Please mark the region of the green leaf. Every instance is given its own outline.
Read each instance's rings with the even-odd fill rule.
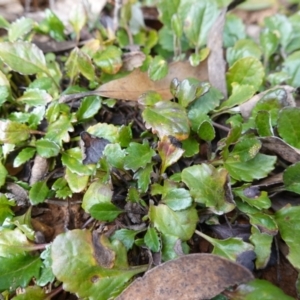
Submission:
[[[68,76],[70,77],[72,82],[79,74],[81,74],[89,80],[92,81],[95,79],[95,71],[92,62],[90,58],[86,53],[82,52],[79,48],[75,47],[71,52],[65,64]]]
[[[273,55],[275,53],[278,47],[279,43],[279,39],[277,34],[275,33],[277,32],[272,31],[268,28],[266,28],[260,32],[260,45],[263,51],[265,57],[265,61],[268,61],[272,54]]]
[[[29,33],[32,29],[34,25],[34,21],[33,20],[29,18],[21,17],[11,24],[8,31],[8,37],[10,42],[14,42],[21,38],[25,35]]]
[[[110,203],[112,199],[113,193],[111,185],[102,183],[101,180],[98,180],[92,183],[91,183],[88,189],[84,195],[83,198],[82,207],[85,211],[89,213],[92,206],[96,204],[103,203]]]
[[[6,177],[8,174],[8,173],[5,167],[0,160],[0,187],[1,187],[5,184],[6,178]]]
[[[233,298],[232,299],[255,300],[259,299],[270,300],[290,300],[294,299],[294,298],[287,295],[279,288],[268,281],[259,279],[255,279],[247,283],[239,285],[233,293],[231,294]]]
[[[46,9],[45,11],[46,17],[40,24],[39,29],[46,33],[47,33],[54,39],[59,42],[65,40],[64,28],[64,24],[62,22],[57,16],[57,15],[53,13],[50,9]]]
[[[300,149],[300,130],[298,121],[300,117],[300,108],[296,107],[286,107],[280,111],[278,121],[278,131],[281,138],[286,142],[292,146],[297,148]]]
[[[215,111],[218,111],[234,107],[234,106],[239,105],[247,101],[254,95],[255,91],[252,85],[240,85],[236,83],[232,83],[232,93],[228,99],[222,102],[218,109]]]
[[[208,92],[210,87],[208,83],[201,83],[200,81],[193,78],[188,78],[179,83],[176,92],[176,97],[178,98],[178,102],[181,106],[186,107],[193,101],[197,98],[203,95]]]
[[[78,175],[77,173],[73,173],[69,168],[66,168],[66,170],[65,177],[72,192],[75,193],[79,193],[83,191],[87,187],[89,178],[89,175]]]
[[[10,84],[7,78],[4,73],[1,72],[1,69],[0,72],[0,108],[4,102],[5,104],[5,102],[10,95],[11,93]]]
[[[183,241],[187,240],[191,237],[194,232],[198,218],[197,212],[195,208],[191,208],[184,210],[175,212],[166,205],[161,204],[157,206],[151,205],[149,209],[149,217],[154,226],[158,229],[157,230],[163,234],[176,236]]]
[[[243,202],[245,202],[251,206],[261,210],[262,209],[266,209],[270,208],[271,204],[271,200],[269,199],[268,194],[266,191],[261,191],[261,192],[254,187],[252,187],[246,188],[243,187],[239,188],[234,188],[233,191],[234,194],[242,199]]]
[[[151,162],[152,158],[155,154],[155,152],[153,149],[152,150],[148,144],[141,144],[134,142],[132,142],[126,150],[127,155],[126,156],[124,160],[124,165],[125,169],[130,169],[134,171],[138,170],[140,168],[144,168],[147,164]]]
[[[256,116],[255,119],[255,124],[257,128],[258,134],[262,137],[266,137],[273,136],[274,134],[271,122],[271,116],[269,112],[267,111],[259,111]]]
[[[89,210],[90,213],[92,217],[98,220],[103,221],[112,221],[120,214],[125,211],[120,209],[113,204],[108,202],[101,202],[103,203],[96,204],[92,206]]]
[[[232,83],[237,83],[240,85],[252,85],[255,91],[257,91],[261,85],[264,77],[264,69],[262,63],[257,59],[253,57],[246,57],[238,60],[230,67],[228,71],[226,76],[228,89],[231,94]]]
[[[37,285],[41,286],[45,286],[46,284],[51,283],[55,280],[55,277],[52,271],[51,249],[51,245],[48,245],[44,251],[42,252],[40,256],[43,260],[43,264],[41,269],[41,273],[38,279],[37,280]]]
[[[257,269],[264,269],[267,265],[270,259],[272,242],[273,242],[273,236],[270,235],[265,233],[260,232],[260,230],[254,227],[251,228],[251,233],[250,240],[251,242],[254,246],[254,251],[256,255],[256,258],[255,265]]]
[[[153,165],[154,164],[150,163],[143,169],[140,169],[134,174],[133,179],[137,179],[138,187],[139,191],[143,193],[146,193],[148,189],[149,185],[151,181],[151,175],[153,171]]]
[[[192,44],[198,49],[207,43],[206,41],[209,30],[210,29],[218,14],[218,9],[215,0],[205,0],[201,1],[193,0],[187,0],[182,2],[181,1],[178,11],[180,16],[183,21],[183,30],[189,41]]]
[[[15,144],[29,139],[30,129],[25,124],[21,124],[16,122],[8,121],[10,120],[2,121],[0,119],[0,142],[4,143]],[[1,48],[0,46],[0,50],[1,52]]]
[[[95,167],[94,165],[83,165],[82,160],[82,154],[81,150],[77,147],[76,148],[72,148],[62,153],[62,157],[61,160],[63,165],[70,169],[73,173],[77,173],[79,175],[89,175],[93,174]]]
[[[160,56],[155,56],[153,60],[151,62],[148,71],[149,78],[154,81],[163,79],[167,74],[168,72],[168,65],[166,61]]]
[[[108,144],[105,148],[103,152],[103,153],[106,157],[107,162],[113,167],[120,169],[123,169],[124,165],[124,160],[126,155],[126,151],[123,149],[121,149],[121,147],[119,143],[115,143],[117,144]]]
[[[289,205],[287,205],[275,213],[275,217],[279,230],[280,234],[282,238],[289,247],[289,252],[287,256],[288,259],[291,263],[296,269],[300,269],[300,252],[299,245],[300,235],[299,222],[300,206],[293,207]]]
[[[212,165],[204,164],[196,165],[183,169],[182,174],[182,181],[187,185],[190,190],[190,193],[196,202],[203,204],[207,207],[211,208],[216,214],[223,214],[224,212],[228,212],[234,209],[234,204],[228,202],[226,194],[225,186],[227,181],[227,171],[223,168],[215,169]]]
[[[45,292],[41,287],[37,286],[29,286],[25,288],[25,292],[22,291],[22,294],[19,294],[11,299],[15,300],[28,300],[32,299],[39,300],[43,300],[47,298],[47,296]]]
[[[223,41],[225,48],[232,47],[238,40],[245,39],[246,37],[246,32],[245,25],[242,20],[242,19],[237,16],[234,14],[227,14],[224,28],[223,37]]]
[[[122,66],[122,61],[121,57],[122,53],[120,49],[114,46],[108,46],[105,50],[97,52],[96,54],[93,58],[96,65],[102,69],[102,71],[108,74],[115,74],[119,71]]]
[[[226,56],[227,61],[230,67],[238,60],[242,58],[249,57],[253,57],[257,59],[259,61],[262,55],[262,52],[260,48],[253,40],[247,39],[241,39],[236,42],[234,46],[227,49]]]
[[[164,203],[173,210],[175,211],[182,210],[188,208],[192,205],[192,199],[190,193],[186,189],[182,188],[175,188],[170,190],[162,197],[161,201]]]
[[[198,142],[194,137],[190,136],[189,138],[183,141],[182,142],[182,147],[184,151],[183,157],[191,157],[199,153],[199,146],[200,146]]]
[[[112,143],[120,142],[119,141],[119,128],[111,124],[103,123],[99,123],[95,125],[89,127],[87,131],[91,134],[92,134],[98,137],[107,139],[108,140]]]
[[[294,164],[289,166],[284,170],[283,177],[283,181],[286,190],[299,194],[300,194],[300,162],[298,162]]]
[[[15,206],[15,202],[7,199],[5,195],[1,194],[0,195],[0,226],[1,226],[6,218],[11,218],[14,214],[12,210],[11,209],[12,206]],[[1,174],[1,170],[0,172]]]
[[[261,142],[256,138],[252,138],[245,137],[241,139],[235,144],[235,145],[232,151],[228,157],[232,158],[237,161],[242,162],[246,162],[254,158],[258,153],[261,148]]]
[[[83,4],[78,2],[72,7],[71,6],[71,11],[69,17],[69,22],[73,28],[76,34],[77,40],[79,41],[80,36],[80,32],[86,23],[87,19],[87,14]]]
[[[276,14],[270,17],[266,18],[265,18],[264,22],[266,27],[270,29],[270,30],[279,34],[279,38],[280,42],[284,49],[285,48],[286,48],[293,36],[293,28],[291,23],[287,17],[283,15],[279,14]]]
[[[155,229],[151,227],[150,226],[147,230],[146,235],[145,233],[144,239],[146,246],[153,252],[159,252],[160,248],[160,240],[158,235]]]
[[[63,115],[59,115],[61,116],[54,122],[49,125],[47,129],[47,134],[46,132],[45,138],[46,138],[54,142],[55,142],[61,146],[63,141],[64,142],[68,142],[70,141],[70,137],[69,132],[73,132],[74,130],[70,120],[70,116]]]
[[[179,244],[179,247],[181,247],[184,253],[187,254],[189,253],[189,248],[186,242],[181,242],[181,240],[177,237],[173,235],[163,234],[161,234],[162,246],[162,257],[163,261],[167,261],[179,257],[180,254],[177,253],[175,249],[177,244]]]
[[[13,43],[9,42],[4,42],[0,43],[0,58],[13,70],[22,74],[26,75],[30,75],[42,72],[43,73],[49,74],[49,72],[46,65],[46,61],[43,53],[36,45],[26,42],[18,41]]]
[[[35,89],[27,89],[22,96],[17,99],[17,101],[27,104],[27,105],[35,107],[36,106],[42,105],[44,106],[52,100],[52,98],[45,90]]]
[[[183,140],[187,138],[190,130],[189,123],[186,113],[184,108],[178,104],[170,101],[161,101],[156,103],[153,107],[148,107],[143,111],[142,116],[145,122],[146,129],[152,128],[152,132],[157,134],[161,139],[164,136],[173,136],[179,140]]]
[[[198,135],[202,140],[207,141],[212,141],[215,137],[215,130],[210,120],[204,120],[200,125],[197,131]]]
[[[215,239],[202,233],[203,232],[196,231],[197,234],[202,237],[214,246],[212,253],[213,254],[221,256],[233,261],[237,261],[235,260],[239,257],[238,256],[247,251],[253,251],[254,247],[250,244],[245,242],[240,238],[230,238],[222,240]]]
[[[123,243],[124,247],[125,246],[127,251],[131,249],[134,243],[135,237],[139,232],[140,231],[125,229],[121,229],[116,231],[115,232],[111,237],[112,240],[118,240]]]
[[[90,97],[85,97],[81,102],[80,106],[76,113],[77,120],[79,121],[79,122],[90,118],[97,114],[102,105],[101,100],[99,96],[88,96]]]
[[[8,257],[0,257],[0,291],[8,290],[13,291],[19,287],[26,287],[29,283],[33,277],[38,278],[40,269],[42,263],[39,256],[32,256],[28,254],[23,255],[19,254],[17,255],[12,255]]]
[[[111,268],[106,268],[98,264],[96,259],[92,240],[92,236],[90,232],[86,230],[74,230],[58,235],[55,239],[51,248],[53,265],[52,266],[53,272],[59,281],[63,282],[64,290],[77,294],[81,298],[88,298],[91,300],[115,298],[125,287],[125,283],[133,276],[141,272],[145,272],[148,266],[140,266],[129,268],[126,261],[127,268],[122,262],[122,267],[114,266]],[[124,258],[119,254],[115,256]],[[122,244],[119,244],[119,250]]]
[[[48,158],[57,156],[58,155],[60,151],[60,147],[56,143],[51,141],[47,139],[41,139],[36,142],[36,149],[38,154],[42,157]]]
[[[254,179],[260,179],[266,177],[274,168],[277,158],[276,156],[271,156],[259,153],[253,158],[245,162],[235,161],[235,158],[230,157],[224,162],[224,166],[227,170],[229,172],[230,176],[239,181],[243,181],[250,182]]]
[[[39,181],[35,183],[34,183],[31,188],[29,194],[29,198],[30,202],[34,205],[44,202],[44,201],[48,195],[49,191],[49,189],[46,182],[44,181]]]

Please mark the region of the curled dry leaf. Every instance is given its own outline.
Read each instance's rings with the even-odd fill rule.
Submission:
[[[84,92],[61,96],[59,100],[60,103],[65,103],[88,96],[95,95],[123,100],[130,100],[137,101],[142,94],[148,91],[155,91],[161,95],[163,100],[169,100],[173,98],[173,96],[170,91],[170,87],[171,81],[175,78],[181,81],[189,77],[192,77],[204,81],[208,81],[207,60],[206,60],[196,67],[192,67],[188,61],[180,61],[169,64],[167,76],[163,80],[152,81],[146,72],[136,69],[126,76],[122,78],[114,80],[104,84],[94,91]]]
[[[286,97],[284,103],[282,103],[283,107],[288,106],[294,107],[296,106],[295,101],[293,94],[296,90],[295,88],[287,85],[283,85],[285,86],[276,86],[273,88],[255,95],[250,99],[246,102],[242,104],[239,106],[240,112],[242,115],[244,119],[248,119],[251,115],[253,109],[259,100],[261,100],[263,96],[264,96],[271,91],[280,88],[284,89],[286,93]]]
[[[254,278],[251,272],[242,266],[238,264],[218,256],[210,254],[190,254],[162,264],[147,272],[143,277],[136,280],[115,299],[120,300],[142,299],[145,300],[149,299],[162,300],[168,299],[171,300],[179,299],[184,300],[209,299],[219,294],[226,288],[230,286],[247,282]]]
[[[278,137],[273,136],[271,137],[263,137],[259,139],[263,142],[262,143],[264,148],[269,150],[283,158],[285,160],[291,163],[295,163],[299,161],[300,161],[300,150],[297,149],[291,146]]]
[[[208,59],[208,71],[209,81],[211,85],[217,88],[221,91],[225,98],[227,97],[227,93],[226,78],[225,74],[226,72],[226,63],[223,56],[223,31],[224,27],[227,8],[224,8],[221,12],[211,29],[208,36],[207,47],[211,50]]]
[[[41,180],[45,175],[48,171],[49,166],[48,164],[48,160],[45,158],[38,155],[36,155],[34,161],[34,163],[31,170],[31,176],[29,182],[31,186],[35,183]]]

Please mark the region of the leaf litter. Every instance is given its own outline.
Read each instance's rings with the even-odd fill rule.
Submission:
[[[245,34],[243,26],[232,25],[242,21],[222,7],[220,15],[216,1],[195,2],[187,0],[179,4],[158,5],[162,29],[158,32],[145,27],[139,7],[132,3],[117,4],[105,13],[106,21],[98,24],[87,6],[85,11],[74,6],[68,26],[49,10],[40,26],[25,18],[18,20],[25,25],[22,30],[0,18],[0,25],[8,30],[9,34],[0,38],[0,111],[1,115],[0,212],[1,229],[0,242],[2,251],[0,272],[3,276],[0,287],[1,294],[14,299],[43,299],[65,291],[90,299],[146,299],[164,299],[167,292],[170,299],[206,299],[216,296],[225,299],[250,299],[258,294],[290,299],[278,286],[288,294],[295,296],[299,265],[297,242],[299,235],[297,228],[299,181],[299,137],[297,99],[297,75],[291,67],[291,61],[297,60],[297,29],[296,14],[289,19],[283,16],[266,18],[265,31],[279,32],[276,39],[261,39],[261,51]],[[54,47],[40,49],[30,42],[32,35],[39,40],[43,34]],[[287,37],[282,35],[282,19],[289,33]],[[135,279],[137,275],[151,268],[142,278]],[[230,9],[244,1],[232,1]],[[23,244],[6,238],[16,236]],[[92,31],[98,38],[88,40]],[[196,4],[194,12],[186,9]],[[96,9],[102,10],[106,0]],[[10,273],[11,265],[18,266]],[[18,287],[25,288],[21,294]]]

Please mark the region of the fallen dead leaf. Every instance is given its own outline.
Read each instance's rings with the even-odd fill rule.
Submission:
[[[223,56],[224,51],[223,48],[223,31],[224,27],[227,8],[224,8],[221,12],[217,19],[210,30],[208,37],[207,46],[210,50],[210,53],[208,59],[208,71],[209,81],[211,85],[217,88],[221,91],[225,98],[227,98],[227,90],[225,72],[226,74],[226,63]]]
[[[48,171],[49,167],[48,160],[45,158],[38,155],[36,155],[34,161],[34,163],[31,170],[31,176],[29,182],[30,186],[32,186],[32,185],[40,180],[45,177],[45,175]]]
[[[162,264],[146,272],[144,276],[136,280],[115,299],[120,300],[148,300],[152,299],[159,300],[179,300],[209,299],[219,294],[227,287],[238,284],[247,282],[254,278],[251,272],[239,264],[230,261],[224,258],[210,254],[189,254]]]
[[[286,143],[281,139],[277,137],[273,136],[271,137],[263,137],[259,139],[263,142],[262,143],[264,148],[269,150],[291,163],[295,163],[299,161],[300,161],[300,151]]]

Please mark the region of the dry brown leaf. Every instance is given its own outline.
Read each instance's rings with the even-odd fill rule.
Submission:
[[[277,137],[274,136],[270,137],[263,137],[259,139],[262,141],[263,147],[274,153],[291,163],[295,163],[299,161],[300,161],[300,151],[286,143],[281,139]]]
[[[49,167],[48,160],[45,158],[38,155],[36,155],[34,161],[34,163],[31,170],[31,176],[29,182],[30,186],[44,178],[46,173],[48,172]]]
[[[254,278],[252,274],[249,270],[238,264],[218,256],[210,254],[189,254],[174,260],[169,261],[154,268],[149,271],[142,277],[136,280],[115,299],[120,300],[166,300],[190,300],[209,299],[219,294],[227,287],[238,284],[247,282]]]
[[[169,71],[167,75],[164,79],[157,81],[152,81],[148,76],[147,72],[143,72],[138,69],[136,69],[127,76],[116,80],[111,81],[99,87],[96,91],[101,96],[125,100],[132,100],[136,101],[140,95],[150,90],[158,92],[164,100],[168,100],[174,98],[170,92],[170,84],[173,78],[176,78],[181,81],[189,77],[193,77],[203,81],[208,81],[207,66],[207,62],[205,61],[201,63],[198,67],[192,67],[187,60],[184,62],[174,62],[169,65]]]
[[[223,56],[224,55],[223,44],[223,31],[224,27],[227,8],[224,8],[221,12],[214,24],[210,30],[208,37],[207,46],[211,50],[208,58],[208,69],[209,81],[211,85],[217,88],[221,91],[225,98],[227,98],[227,90],[225,73],[226,71],[226,63]]]

